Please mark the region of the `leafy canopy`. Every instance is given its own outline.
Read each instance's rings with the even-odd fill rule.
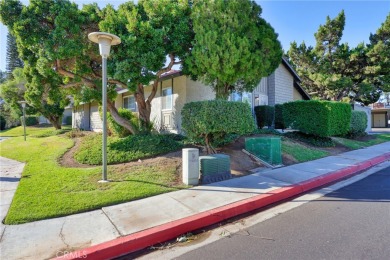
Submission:
[[[320,25],[318,30],[315,34],[316,42],[316,46],[306,46],[304,42],[299,45],[295,42],[292,42],[288,54],[290,61],[298,73],[302,80],[302,86],[313,96],[323,100],[348,101],[352,103],[356,101],[360,102],[366,105],[376,102],[379,98],[382,91],[388,87],[390,78],[388,77],[390,65],[388,56],[389,52],[389,31],[390,15],[375,35],[371,35],[370,40],[370,44],[366,45],[363,42],[354,48],[350,48],[348,43],[340,43],[345,24],[345,15],[343,10],[333,19],[327,17],[325,25]]]
[[[261,7],[252,1],[234,0],[217,0],[213,1],[205,0],[198,0],[193,3],[191,16],[193,23],[193,29],[195,36],[190,56],[186,63],[186,68],[191,75],[196,79],[197,77],[205,83],[212,86],[216,92],[217,98],[227,98],[231,90],[246,91],[252,91],[254,87],[258,84],[262,77],[270,75],[278,66],[281,62],[282,52],[280,43],[277,39],[277,35],[272,27],[261,17]]]

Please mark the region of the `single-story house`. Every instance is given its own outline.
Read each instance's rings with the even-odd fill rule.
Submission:
[[[159,81],[159,88],[152,102],[151,120],[156,130],[177,133],[182,133],[181,122],[181,111],[185,103],[196,101],[211,100],[215,98],[215,94],[210,86],[206,86],[199,81],[194,81],[176,69],[162,75]],[[263,78],[253,92],[232,93],[229,99],[232,101],[248,102],[252,108],[258,105],[273,105],[298,100],[308,100],[311,98],[300,85],[300,78],[287,61],[283,58],[282,62],[276,70],[269,76]],[[98,109],[98,102],[73,106],[72,123],[73,128],[77,128],[94,131],[101,131],[102,127],[102,121]],[[134,96],[126,89],[117,90],[118,95],[115,101],[116,108],[125,108],[137,113],[137,105]],[[151,86],[145,86],[145,97],[147,97],[151,91]]]
[[[72,105],[68,105],[70,106],[65,107],[62,118],[62,125],[66,125],[67,123],[67,119],[68,117],[72,117],[73,109],[72,110]],[[39,124],[51,124],[49,120],[43,116],[39,116],[38,120],[39,122]]]

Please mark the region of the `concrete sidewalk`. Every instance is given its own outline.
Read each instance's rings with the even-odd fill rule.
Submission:
[[[306,191],[353,175],[380,163],[390,159],[390,142],[370,147],[291,166],[270,170],[263,171],[247,176],[164,194],[140,200],[103,208],[95,211],[59,218],[12,226],[4,226],[1,239],[0,250],[2,259],[43,259],[55,257],[66,259],[86,258],[95,259],[108,259],[127,253],[136,251],[154,244],[178,237],[182,234],[219,222],[228,218],[284,200],[300,194]]]

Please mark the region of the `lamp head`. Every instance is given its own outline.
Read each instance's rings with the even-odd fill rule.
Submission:
[[[119,37],[115,35],[109,33],[101,32],[93,32],[88,35],[89,40],[91,40],[91,41],[99,44],[99,48],[100,54],[103,58],[107,58],[108,57],[110,53],[110,49],[111,45],[117,45],[121,43],[121,41]]]
[[[22,105],[23,109],[24,108],[26,107],[26,103],[28,102],[25,101],[18,101],[18,103]]]

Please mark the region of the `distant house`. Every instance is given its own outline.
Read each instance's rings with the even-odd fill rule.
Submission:
[[[381,103],[375,103],[371,105],[372,107],[371,113],[372,117],[372,127],[375,128],[386,128],[390,127],[390,106],[389,104]]]
[[[177,133],[182,133],[181,122],[181,111],[185,103],[196,101],[211,100],[215,98],[215,94],[210,86],[206,86],[199,81],[194,81],[180,71],[174,70],[162,75],[159,81],[159,87],[155,97],[152,101],[151,121],[152,121],[156,130]],[[253,92],[232,93],[229,99],[232,101],[248,102],[252,108],[258,105],[274,105],[296,100],[307,100],[311,98],[303,89],[300,85],[300,78],[287,61],[284,58],[278,68],[269,76],[263,78]],[[101,131],[102,127],[102,122],[98,110],[98,103],[88,103],[73,107],[72,117],[73,128],[77,128],[94,131]],[[126,89],[119,89],[115,104],[117,108],[125,108],[137,113],[137,105],[134,96]],[[151,92],[151,86],[145,86],[145,97]]]

